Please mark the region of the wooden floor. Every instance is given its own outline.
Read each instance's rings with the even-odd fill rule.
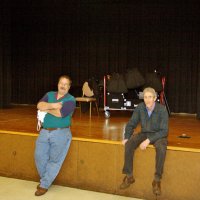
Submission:
[[[87,113],[80,115],[78,107],[73,116],[71,130],[74,138],[84,140],[90,140],[95,142],[116,143],[120,143],[123,137],[123,131],[125,126],[132,114],[130,111],[111,111],[111,116],[109,119],[105,119],[103,109],[100,113],[99,118],[93,109],[93,111],[91,119],[89,118],[89,114]],[[196,117],[192,115],[171,115],[169,122],[169,146],[180,148],[185,148],[200,149],[200,120],[196,119]],[[13,132],[19,132],[31,134],[38,134],[36,129],[37,121],[36,115],[37,111],[35,106],[12,106],[12,108],[6,109],[0,109],[0,132],[4,131]],[[183,134],[185,134],[191,138],[180,138],[178,137]],[[135,129],[138,133],[140,130],[140,125]]]

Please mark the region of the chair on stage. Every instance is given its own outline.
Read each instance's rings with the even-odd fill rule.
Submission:
[[[76,101],[79,102],[80,110],[80,115],[82,111],[81,110],[81,103],[84,102],[89,103],[89,115],[91,118],[92,108],[92,103],[95,103],[96,110],[99,117],[99,111],[98,107],[97,100],[94,96],[93,90],[91,90],[88,84],[88,82],[86,82],[83,84],[82,91],[82,97],[76,97]]]

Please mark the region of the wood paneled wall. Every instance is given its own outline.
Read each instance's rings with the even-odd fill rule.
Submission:
[[[154,164],[155,150],[151,147],[143,152],[139,150],[136,150],[134,174],[137,181],[128,189],[123,191],[119,190],[119,186],[123,178],[123,176],[121,172],[123,164],[123,146],[118,143],[104,143],[89,141],[82,141],[81,138],[73,138],[69,153],[62,167],[60,172],[55,181],[55,184],[103,192],[147,199],[148,200],[154,200],[155,198],[152,193],[151,185],[154,172]],[[176,150],[169,147],[167,153],[163,179],[162,184],[162,200],[175,200],[179,199],[184,200],[195,200],[199,199],[198,190],[200,185],[199,182],[200,173],[199,169],[200,157],[200,152],[198,149],[195,151],[186,151]],[[1,132],[0,135],[0,164],[0,174],[4,176],[37,181],[39,180],[35,166],[34,159],[34,150],[36,135],[34,134],[21,134],[17,133],[13,134]]]

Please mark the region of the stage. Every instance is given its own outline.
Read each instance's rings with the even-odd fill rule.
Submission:
[[[79,108],[77,108],[73,116],[72,121],[71,132],[72,130],[73,139],[89,140],[107,143],[120,143],[123,138],[123,134],[126,124],[130,118],[133,112],[127,111],[111,111],[111,117],[108,119],[105,118],[103,110],[100,110],[100,116],[97,116],[94,108],[91,119],[88,112],[80,115]],[[172,114],[169,119],[169,133],[168,137],[169,141],[168,146],[170,148],[176,148],[184,150],[192,150],[196,151],[200,150],[200,120],[196,119],[195,115],[177,114]],[[29,134],[38,134],[38,131],[36,130],[37,122],[37,110],[35,105],[30,106],[30,105],[14,105],[8,109],[0,109],[0,131],[17,132]],[[136,127],[136,132],[140,132],[140,126]],[[179,137],[183,134],[190,137],[183,138]]]
[[[131,112],[127,111],[112,111],[110,119],[105,119],[103,109],[98,117],[94,109],[91,118],[89,118],[89,113],[80,114],[78,107],[73,116],[71,129],[73,138],[68,155],[64,162],[60,172],[54,183],[55,184],[95,191],[123,195],[148,200],[156,200],[152,192],[151,185],[154,174],[155,164],[155,149],[151,144],[144,152],[138,148],[135,153],[134,168],[134,174],[136,181],[131,187],[126,190],[120,190],[119,186],[124,176],[122,172],[124,152],[124,147],[121,143],[123,136],[123,131],[127,122],[131,116]],[[195,116],[191,115],[172,115],[169,120],[169,140],[162,184],[162,194],[157,200],[195,200],[199,199],[198,190],[200,185],[199,182],[200,172],[199,168],[200,158],[200,136],[199,132],[200,128],[200,120],[197,120]],[[34,158],[35,141],[37,137],[38,133],[36,129],[37,122],[36,113],[37,113],[36,106],[18,106],[14,105],[11,109],[0,109],[0,175],[21,179],[39,181],[38,173],[35,167]],[[191,138],[179,138],[181,134],[185,134]],[[140,132],[139,125],[135,131]]]

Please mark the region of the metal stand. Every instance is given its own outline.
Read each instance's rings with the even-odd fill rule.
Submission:
[[[165,77],[162,77],[162,85],[163,89],[160,94],[160,103],[166,106],[168,113],[169,117],[171,113],[167,100],[164,90],[165,86]]]
[[[163,94],[165,103],[168,113],[169,117],[171,113],[166,97],[164,91]]]

